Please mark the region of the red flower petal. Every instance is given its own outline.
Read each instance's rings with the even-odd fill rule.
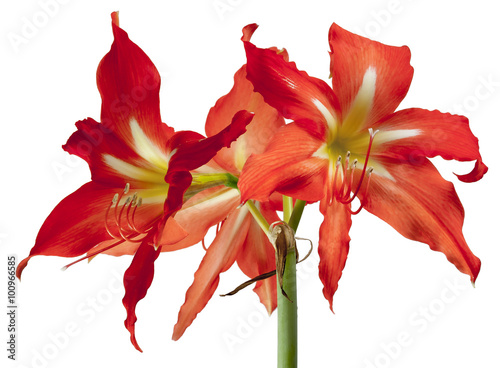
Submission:
[[[324,220],[320,228],[320,235],[318,247],[318,253],[320,258],[319,269],[319,276],[324,286],[323,293],[330,305],[330,309],[332,309],[333,296],[338,287],[338,282],[342,274],[342,271],[345,265],[349,249],[350,238],[348,234],[352,223],[349,208],[350,207],[334,200],[330,205],[325,200],[320,202],[320,211],[324,216]]]
[[[164,184],[164,176],[168,166],[168,156],[162,157],[164,154],[152,146],[153,142],[149,142],[150,147],[129,146],[113,132],[103,131],[103,125],[90,118],[76,123],[77,131],[71,135],[63,149],[69,153],[74,154],[84,159],[89,165],[92,175],[92,180],[107,186],[124,187],[126,183],[130,183],[132,187],[152,187]],[[150,161],[136,153],[142,150],[152,150],[151,157],[155,156],[155,149],[157,156]]]
[[[134,139],[131,128],[131,121],[134,120],[153,144],[161,150],[165,147],[165,141],[173,134],[173,130],[161,122],[159,103],[160,76],[154,65],[146,54],[134,43],[130,40],[126,32],[119,28],[117,13],[113,13],[112,24],[114,39],[111,49],[100,62],[97,72],[97,83],[102,99],[101,121],[106,130],[114,132],[128,147],[134,147]]]
[[[238,183],[243,202],[251,198],[265,203],[274,190],[303,200],[316,201],[324,197],[324,182],[329,160],[312,156],[321,145],[322,141],[310,135],[296,124],[292,123],[279,129],[270,144],[265,153],[252,156],[247,160]]]
[[[177,340],[181,337],[188,326],[192,323],[196,316],[205,306],[215,291],[219,282],[219,275],[228,269],[234,263],[246,237],[252,218],[245,207],[232,212],[222,226],[215,239],[208,249],[198,269],[195,274],[193,283],[187,291],[185,302],[179,312],[178,320],[174,328],[172,339]]]
[[[169,172],[181,170],[193,170],[209,162],[217,153],[221,148],[230,146],[232,142],[236,140],[241,135],[246,131],[246,127],[251,121],[254,115],[247,111],[243,110],[237,112],[232,119],[232,123],[215,135],[209,137],[204,139],[188,140],[181,141],[177,147],[171,146],[177,149],[176,153],[171,157],[169,167]],[[174,140],[176,139],[174,135]]]
[[[258,48],[248,41],[244,41],[247,57],[247,77],[253,84],[256,92],[260,92],[267,103],[275,108],[286,118],[294,120],[304,119],[331,124],[335,124],[335,114],[338,104],[330,88],[324,81],[309,76],[306,72],[298,70],[295,63],[286,61],[281,55],[272,50]]]
[[[470,161],[477,160],[474,170],[469,175],[456,175],[463,181],[478,181],[489,169],[483,164],[479,149],[478,140],[471,132],[467,117],[414,108],[399,111],[378,122],[374,127],[380,130],[375,139],[376,143],[387,138],[387,143],[377,144],[372,152],[391,157],[397,157],[402,156],[411,161],[418,161],[423,157],[431,157],[440,156],[447,160]],[[416,131],[414,135],[405,136],[405,132]],[[393,131],[401,131],[398,135]],[[399,135],[403,138],[396,139]]]
[[[370,125],[394,111],[405,96],[409,88],[413,74],[413,69],[410,65],[410,51],[406,46],[400,47],[389,46],[351,33],[343,29],[334,23],[329,30],[329,40],[331,51],[331,71],[333,90],[339,101],[342,119],[346,117],[356,97],[365,77],[366,72],[370,67],[376,76],[374,97],[371,110],[365,122],[366,127]]]
[[[223,221],[231,211],[237,207],[240,202],[240,197],[237,190],[230,188],[220,186],[205,190],[190,198],[175,215],[175,219],[188,233],[187,237],[176,243],[161,247],[163,251],[171,251],[181,249],[196,244],[202,240],[211,227]]]
[[[106,188],[92,182],[84,185],[76,191],[65,198],[58,204],[44,222],[37,236],[35,244],[31,251],[29,256],[18,269],[18,278],[30,257],[38,255],[46,255],[66,257],[75,257],[85,253],[100,242],[111,238],[104,227],[105,217],[105,212],[116,192],[115,188]]]
[[[248,232],[247,237],[237,259],[238,266],[249,278],[253,278],[265,273],[272,271],[276,268],[275,257],[275,251],[267,236],[262,230],[255,220],[252,219]],[[277,284],[276,277],[274,276],[258,282],[255,284],[254,290],[270,315],[277,306],[276,292]],[[263,215],[270,224],[280,220],[275,211],[271,210],[269,203],[261,203],[260,210]]]
[[[230,92],[218,100],[214,107],[211,108],[207,118],[205,128],[207,136],[214,135],[223,129],[230,123],[233,116],[238,110],[247,110],[255,114],[251,124],[248,125],[246,133],[241,136],[228,148],[224,148],[215,156],[214,160],[226,171],[236,175],[239,174],[247,158],[253,153],[262,153],[270,140],[278,128],[285,124],[284,120],[275,109],[265,103],[261,95],[257,93],[253,92],[253,86],[246,78],[246,67],[244,66],[236,72],[234,79],[234,85]]]
[[[135,323],[137,320],[135,309],[138,302],[145,297],[146,293],[152,282],[154,274],[154,262],[160,254],[161,248],[156,249],[152,246],[151,237],[148,236],[140,245],[133,259],[131,264],[124,275],[125,295],[123,299],[123,304],[127,311],[127,317],[125,321],[125,326],[129,331],[131,335],[131,342],[138,351],[143,352],[136,341],[135,332]]]
[[[365,202],[364,208],[389,224],[407,238],[428,244],[432,250],[439,251],[445,254],[448,260],[456,266],[459,271],[469,275],[474,283],[480,269],[480,261],[470,250],[462,234],[462,229],[464,218],[464,210],[454,188],[453,184],[443,179],[433,165],[426,158],[413,165],[407,163],[403,165],[396,160],[387,159],[382,163],[393,179],[382,177],[373,172],[369,192],[367,196],[360,195],[360,200]]]

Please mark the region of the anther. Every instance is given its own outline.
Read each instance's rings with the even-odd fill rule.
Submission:
[[[126,183],[123,193],[123,194],[127,194],[128,193],[130,188],[130,184],[128,183]]]
[[[358,162],[358,161],[359,160],[355,159],[352,164],[351,166],[351,170],[354,170],[355,169]]]
[[[131,206],[136,206],[137,200],[137,196],[138,196],[137,192],[135,192],[132,197],[132,201]]]

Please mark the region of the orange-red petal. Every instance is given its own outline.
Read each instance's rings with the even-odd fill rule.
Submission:
[[[230,122],[235,113],[240,110],[246,110],[255,114],[251,124],[248,125],[246,133],[240,137],[228,148],[224,148],[215,156],[214,160],[226,171],[235,174],[239,174],[246,159],[253,153],[262,153],[270,140],[278,128],[285,124],[284,120],[276,110],[264,102],[263,98],[260,94],[253,91],[253,85],[246,79],[246,66],[242,66],[234,75],[234,86],[228,94],[220,98],[210,110],[206,122],[205,129],[207,136],[211,136],[217,133],[226,127]]]
[[[313,155],[323,143],[320,139],[314,137],[295,123],[291,123],[279,129],[264,154],[250,156],[244,167],[238,183],[243,201],[255,199],[265,203],[274,190],[300,199],[311,201],[320,200],[324,195],[324,181],[328,168],[328,160]]]
[[[370,67],[376,74],[375,91],[371,110],[365,122],[366,128],[395,110],[407,93],[413,76],[413,69],[410,64],[410,51],[407,46],[399,47],[389,46],[349,32],[334,23],[329,30],[329,36],[332,84],[334,93],[340,103],[340,113],[342,117],[346,116],[363,82],[365,74]]]
[[[457,175],[460,180],[469,182],[479,180],[486,173],[488,169],[482,160],[479,150],[478,140],[470,130],[468,119],[463,116],[421,109],[413,108],[399,111],[388,116],[373,127],[381,130],[375,138],[375,144],[379,138],[384,139],[385,132],[398,131],[415,131],[416,133],[403,138],[376,145],[373,152],[384,156],[397,158],[402,156],[406,160],[413,162],[418,161],[423,157],[434,157],[438,155],[447,160],[470,161],[476,161],[476,165],[470,174],[464,175]]]
[[[349,243],[350,241],[349,232],[351,225],[351,215],[349,211],[349,205],[345,205],[335,200],[330,204],[325,200],[320,202],[320,210],[324,217],[324,220],[320,228],[320,235],[318,247],[318,253],[320,258],[319,269],[319,276],[324,286],[323,291],[324,296],[328,300],[331,310],[332,308],[333,296],[338,287],[338,283],[345,265],[349,249]]]
[[[267,103],[275,108],[286,118],[294,120],[306,119],[318,123],[328,123],[325,117],[325,111],[335,119],[335,112],[338,104],[331,88],[322,80],[309,76],[306,72],[298,70],[295,63],[286,61],[284,57],[272,50],[258,48],[250,42],[244,41],[247,57],[247,77],[253,84],[256,92],[260,92]],[[322,109],[317,107],[322,105]]]
[[[382,163],[392,178],[382,177],[373,172],[368,195],[359,195],[361,201],[365,203],[364,208],[386,222],[407,238],[428,244],[432,250],[443,252],[448,260],[456,266],[459,271],[469,275],[474,283],[479,272],[481,262],[470,250],[463,236],[462,229],[464,218],[464,210],[452,183],[444,180],[434,166],[425,158],[414,164],[402,163],[393,159],[384,159]]]
[[[253,278],[265,273],[272,271],[276,268],[275,257],[275,251],[267,236],[253,218],[248,231],[247,237],[237,259],[238,266],[249,278]],[[256,283],[254,290],[270,315],[277,306],[276,290],[277,286],[276,276],[273,276]],[[275,211],[272,210],[269,203],[259,203],[260,211],[270,224],[280,220]]]
[[[173,340],[178,340],[192,323],[196,316],[205,306],[215,291],[219,282],[219,275],[230,267],[235,261],[245,240],[252,218],[247,209],[243,207],[232,212],[222,226],[215,239],[208,249],[199,267],[194,276],[194,281],[187,291],[185,302],[179,312],[178,320],[174,328],[173,336]]]

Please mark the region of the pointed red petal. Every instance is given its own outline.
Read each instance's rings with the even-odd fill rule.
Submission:
[[[219,275],[226,270],[234,263],[248,232],[251,216],[245,207],[231,213],[222,226],[214,241],[208,249],[194,277],[194,281],[186,293],[186,300],[179,312],[178,320],[174,328],[173,336],[173,340],[178,340],[187,328],[192,323],[196,316],[205,306],[215,291],[219,282]]]
[[[351,33],[343,29],[334,23],[329,30],[329,40],[331,51],[331,71],[333,90],[339,101],[342,117],[346,116],[362,84],[366,72],[370,68],[376,73],[375,93],[371,110],[366,121],[367,127],[395,110],[407,93],[413,76],[413,69],[410,65],[410,51],[407,46],[399,47],[389,46]]]
[[[470,161],[476,160],[476,164],[472,172],[466,175],[457,175],[460,180],[468,182],[479,180],[489,169],[483,164],[479,149],[478,140],[470,130],[468,119],[462,116],[414,108],[398,111],[379,122],[373,127],[380,130],[375,139],[375,143],[383,141],[392,136],[392,140],[388,140],[386,143],[378,144],[374,148],[373,152],[390,157],[398,157],[403,156],[410,161],[418,161],[422,157],[431,157],[440,156],[447,160]],[[404,134],[408,132],[415,132],[415,134]]]
[[[127,317],[125,321],[125,326],[131,335],[131,342],[137,350],[142,351],[136,340],[135,333],[135,323],[137,320],[135,309],[138,302],[145,297],[146,293],[152,282],[154,275],[154,262],[160,253],[160,247],[156,251],[151,243],[150,236],[142,242],[134,257],[131,264],[124,275],[125,296],[122,300],[127,312]]]
[[[254,86],[255,91],[263,95],[265,101],[276,109],[286,118],[294,120],[308,119],[317,123],[323,122],[327,123],[325,112],[334,120],[338,104],[331,89],[324,81],[311,77],[305,71],[299,71],[294,63],[286,61],[281,55],[272,50],[258,48],[248,41],[244,41],[247,57],[247,76]],[[322,108],[318,108],[322,104]]]
[[[241,192],[242,202],[251,198],[263,202],[267,201],[273,191],[277,191],[303,200],[316,201],[324,197],[324,181],[328,166],[328,160],[312,156],[324,142],[310,135],[295,123],[291,123],[279,129],[265,153],[252,156],[247,160],[237,185]]]
[[[91,182],[84,185],[76,191],[65,198],[58,204],[47,218],[38,233],[35,245],[30,252],[30,256],[39,255],[49,255],[65,257],[74,257],[85,253],[95,245],[110,238],[104,226],[105,220],[105,212],[117,190],[113,188],[107,188]]]
[[[321,212],[324,216],[324,220],[320,228],[320,236],[318,250],[320,259],[319,270],[319,276],[324,286],[323,291],[324,296],[328,300],[331,310],[332,308],[333,296],[338,287],[338,282],[342,274],[342,271],[345,265],[349,249],[350,238],[348,234],[351,226],[351,215],[349,211],[349,206],[340,203],[335,200],[329,205],[325,200],[320,202],[320,208]]]
[[[97,72],[97,83],[102,99],[101,122],[107,131],[111,131],[130,147],[134,147],[134,141],[131,129],[131,121],[134,120],[155,146],[161,149],[165,146],[165,141],[173,134],[173,130],[161,122],[159,103],[160,76],[156,68],[147,55],[134,43],[130,40],[126,32],[119,28],[117,14],[114,12],[112,25],[114,40],[110,50],[100,62]]]
[[[261,95],[253,91],[253,85],[246,79],[246,67],[244,66],[236,72],[234,79],[234,85],[230,92],[218,100],[214,107],[211,108],[207,118],[205,128],[207,136],[215,135],[229,124],[234,114],[240,110],[247,110],[255,114],[251,124],[248,125],[246,133],[241,136],[228,148],[224,148],[215,156],[214,160],[226,171],[235,174],[239,174],[245,161],[251,154],[263,152],[269,141],[279,127],[285,124],[284,120],[276,110],[264,102],[264,100]]]
[[[171,148],[176,148],[177,150],[170,160],[169,167],[169,172],[173,171],[184,170],[191,171],[209,162],[217,153],[221,148],[230,146],[232,142],[236,140],[241,135],[246,131],[246,126],[250,123],[253,118],[254,114],[244,110],[237,112],[232,119],[231,123],[225,128],[218,133],[205,139],[200,139],[179,141],[178,146]]]
[[[238,256],[237,261],[239,267],[249,278],[253,278],[265,273],[272,271],[276,268],[275,257],[275,251],[267,236],[254,219],[252,219],[246,240],[241,251]],[[254,292],[258,295],[261,302],[266,308],[267,311],[270,315],[277,306],[276,292],[277,284],[276,277],[274,276],[257,282],[254,288]],[[280,220],[275,211],[271,210],[269,203],[261,203],[260,210],[263,215],[270,224]]]
[[[402,163],[398,160],[385,159],[382,163],[392,178],[383,177],[373,172],[368,195],[364,198],[360,195],[360,200],[365,202],[364,208],[386,222],[407,238],[428,244],[432,250],[443,252],[448,260],[456,266],[459,271],[469,275],[474,283],[480,269],[480,261],[470,250],[463,236],[462,229],[464,218],[464,210],[452,183],[444,180],[436,169],[427,159],[423,159],[416,163]]]

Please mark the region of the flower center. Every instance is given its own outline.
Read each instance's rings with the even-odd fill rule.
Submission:
[[[340,154],[335,162],[330,158],[329,181],[328,185],[327,198],[329,205],[335,200],[348,206],[358,195],[366,178],[366,183],[363,190],[362,198],[365,198],[369,187],[371,175],[373,171],[373,167],[368,165],[369,160],[374,138],[377,132],[370,128],[368,129],[369,137],[369,141],[364,155],[355,155],[360,157],[352,159],[351,151],[347,151],[345,155],[345,160]],[[356,170],[359,170],[358,164],[361,159],[363,162],[363,166],[359,175],[357,185],[354,186]],[[328,146],[331,158],[331,151],[338,151],[340,147],[331,142]],[[351,211],[349,205],[349,210],[352,214],[356,214],[360,212],[364,205],[364,201],[362,201],[359,208],[355,211]]]

